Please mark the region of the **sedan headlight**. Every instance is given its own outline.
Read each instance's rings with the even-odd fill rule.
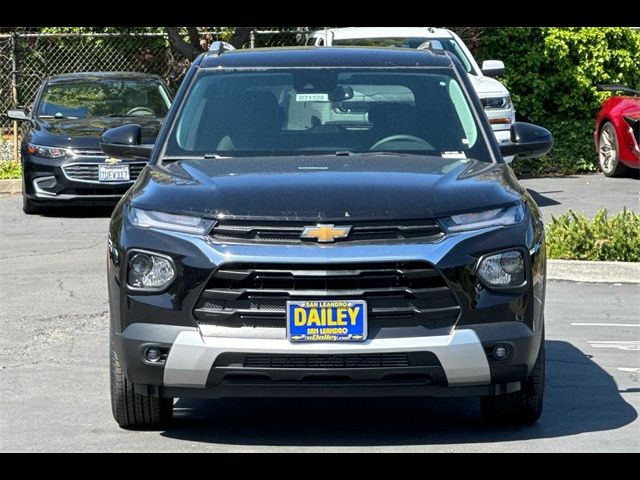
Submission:
[[[482,258],[478,266],[477,273],[480,278],[487,284],[494,287],[519,287],[525,284],[526,277],[525,274],[525,266],[524,259],[521,252],[515,250],[486,256]]]
[[[29,154],[43,157],[48,158],[62,158],[67,156],[70,154],[69,150],[65,148],[44,146],[32,144],[27,144],[27,150]]]
[[[208,233],[215,224],[215,220],[206,219],[199,217],[183,215],[179,215],[156,211],[146,210],[131,207],[129,210],[129,219],[132,225],[142,228],[155,228],[186,233],[204,235]]]
[[[140,290],[148,290],[152,291],[163,290],[169,286],[176,276],[175,267],[172,259],[166,256],[144,251],[133,251],[130,255],[128,265],[128,273],[127,282],[130,288]]]
[[[515,206],[504,208],[494,209],[477,212],[455,215],[441,220],[448,232],[460,232],[498,226],[509,226],[521,223],[524,218],[524,207],[522,203]]]

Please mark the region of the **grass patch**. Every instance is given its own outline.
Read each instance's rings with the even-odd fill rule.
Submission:
[[[546,229],[548,257],[553,259],[605,261],[640,262],[640,215],[626,209],[613,216],[609,216],[606,209],[600,210],[592,220],[571,210],[558,217],[553,217]]]
[[[22,167],[20,162],[9,161],[0,162],[0,179],[20,179],[22,175]]]

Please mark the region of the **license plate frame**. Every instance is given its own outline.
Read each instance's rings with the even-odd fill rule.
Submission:
[[[98,166],[98,181],[101,183],[117,183],[130,182],[130,169],[129,165],[115,165],[106,164]]]
[[[298,301],[287,301],[286,308],[286,327],[287,339],[292,343],[347,343],[364,342],[368,336],[367,300],[300,300]],[[303,309],[305,312],[303,325],[297,325],[303,319],[301,311],[296,313],[296,309]],[[351,319],[354,312],[356,317],[353,325]],[[310,312],[316,311],[315,316]],[[338,312],[342,308],[342,313]]]

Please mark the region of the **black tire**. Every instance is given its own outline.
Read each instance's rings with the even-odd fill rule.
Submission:
[[[517,392],[495,396],[481,398],[481,408],[484,419],[492,423],[515,425],[532,425],[540,418],[543,408],[543,403],[545,376],[545,357],[544,334],[543,335],[541,345],[534,367],[529,377],[523,385],[521,390]]]
[[[600,167],[605,176],[610,177],[617,177],[629,175],[630,169],[620,159],[619,144],[616,130],[614,125],[610,122],[606,121],[601,127],[598,139],[598,154]]]
[[[110,367],[110,379],[112,411],[114,418],[121,428],[130,429],[158,429],[167,425],[172,417],[173,409],[173,399],[139,395],[134,390],[134,385],[130,383],[123,373],[116,353],[113,344],[111,344]]]
[[[42,207],[34,203],[33,201],[28,198],[23,193],[23,212],[28,215],[32,215],[42,213]]]

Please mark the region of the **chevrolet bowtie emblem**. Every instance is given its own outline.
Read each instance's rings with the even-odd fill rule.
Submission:
[[[349,234],[352,226],[343,226],[325,225],[317,224],[319,225],[305,227],[303,233],[301,234],[301,238],[310,239],[315,239],[320,243],[331,243],[338,239],[346,238]]]
[[[121,163],[122,161],[121,159],[113,158],[114,157],[110,157],[105,160],[105,163],[110,164],[114,164]]]

